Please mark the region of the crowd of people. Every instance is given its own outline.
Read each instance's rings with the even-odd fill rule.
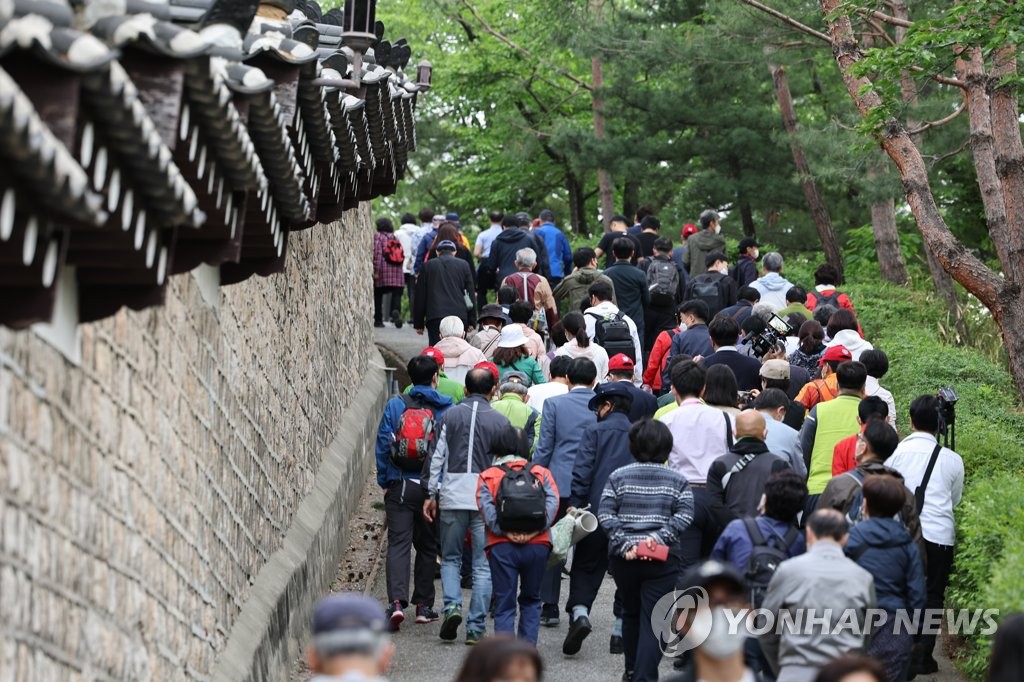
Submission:
[[[891,627],[900,614],[941,608],[955,553],[954,515],[965,479],[961,456],[941,443],[947,418],[942,399],[930,393],[909,397],[908,423],[898,418],[894,396],[881,385],[890,367],[886,353],[869,343],[833,266],[819,265],[808,288],[786,279],[783,256],[745,238],[730,259],[715,211],[705,211],[674,245],[651,210],[641,209],[632,221],[616,215],[596,246],[571,249],[552,212],[489,216],[490,224],[470,245],[455,213],[403,215],[401,228],[381,217],[374,243],[375,325],[410,323],[430,345],[407,363],[409,386],[385,405],[376,440],[377,482],[382,487],[387,526],[386,606],[336,595],[319,609],[344,611],[380,639],[352,640],[383,673],[408,611],[419,625],[437,622],[439,639],[475,645],[458,680],[540,680],[544,664],[534,648],[540,637],[558,636],[565,656],[578,656],[594,632],[590,613],[607,574],[615,581],[614,624],[606,635],[610,653],[622,655],[622,680],[657,680],[663,656],[664,633],[656,630],[655,606],[667,596],[699,588],[706,598],[694,608],[673,611],[671,629],[693,644],[675,663],[679,680],[899,682],[936,673],[936,635]],[[815,630],[731,632],[722,611],[756,607],[778,616],[809,610],[832,609]],[[574,543],[570,562],[552,554],[554,525],[585,510],[596,516],[597,528]],[[311,663],[350,642],[315,616]],[[860,629],[836,626],[843,613],[853,613]],[[885,612],[887,623],[864,623],[870,610]],[[399,301],[407,293],[411,320],[403,320]],[[441,602],[435,598],[435,567],[440,562]]]

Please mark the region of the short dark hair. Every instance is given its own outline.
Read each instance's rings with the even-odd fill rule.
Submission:
[[[409,212],[401,214],[401,222],[404,224],[414,224],[416,221],[416,216]]]
[[[723,364],[715,364],[708,368],[706,373],[703,399],[706,404],[719,407],[737,407],[739,401],[738,386],[735,374],[731,368]]]
[[[533,305],[529,302],[524,300],[517,300],[510,304],[508,314],[513,323],[523,324],[528,323],[533,315],[534,311]]]
[[[590,264],[596,257],[594,249],[587,247],[578,247],[573,253],[572,259],[575,267],[579,268],[583,268]]]
[[[386,217],[378,217],[375,222],[376,232],[393,233],[394,231],[394,226],[391,220]]]
[[[797,285],[793,285],[785,292],[785,299],[787,303],[805,303],[807,296],[807,294],[803,287]]]
[[[569,367],[574,360],[565,354],[560,356],[555,356],[549,364],[549,373],[552,378],[557,377],[567,377]]]
[[[871,420],[866,423],[862,436],[872,452],[879,460],[884,461],[890,457],[898,445],[899,441],[898,435],[894,429],[883,420]]]
[[[830,338],[834,338],[840,332],[846,330],[858,330],[858,325],[856,317],[852,311],[844,308],[840,308],[833,313],[830,317],[827,324],[827,331]]]
[[[826,303],[817,304],[813,311],[813,319],[819,323],[824,328],[827,326],[830,318],[838,309],[836,306]]]
[[[509,424],[506,424],[495,432],[491,439],[490,448],[491,454],[500,457],[510,455],[514,455],[525,458],[528,451],[528,446],[523,431]]]
[[[600,301],[611,301],[614,296],[614,291],[613,286],[610,282],[603,280],[597,280],[590,285],[588,289],[588,295],[596,298]]]
[[[593,384],[597,377],[597,368],[594,362],[585,356],[572,359],[567,371],[567,376],[571,384],[576,385],[585,385],[589,386]]]
[[[802,313],[794,311],[785,316],[785,321],[793,330],[799,330],[803,323],[808,321],[807,317]]]
[[[878,661],[865,655],[855,654],[845,654],[829,662],[820,669],[815,682],[842,682],[855,673],[864,672],[874,677],[877,682],[884,682],[889,679],[889,674],[883,665]]]
[[[718,213],[712,210],[706,210],[700,214],[699,222],[704,230],[710,227],[712,223],[719,221],[720,217]]]
[[[641,229],[661,230],[661,222],[655,215],[647,215],[641,219],[640,223]]]
[[[667,461],[673,445],[673,438],[670,429],[663,423],[646,416],[632,424],[629,433],[629,449],[634,458],[639,462],[650,462],[663,464]]]
[[[937,433],[939,426],[939,416],[938,412],[939,402],[936,396],[928,394],[919,396],[911,402],[909,410],[912,426],[916,430],[934,434]]]
[[[628,259],[635,253],[635,246],[631,238],[625,237],[621,237],[614,240],[612,244],[612,252],[616,259]]]
[[[807,518],[806,525],[814,534],[818,538],[830,538],[838,542],[848,533],[849,525],[845,515],[833,509],[818,509]]]
[[[514,286],[506,285],[499,287],[497,295],[497,302],[500,304],[510,305],[516,301],[518,297],[518,293]]]
[[[664,237],[660,237],[655,239],[652,246],[653,250],[658,252],[669,253],[673,250],[673,242],[669,239]]]
[[[645,204],[641,204],[636,210],[634,215],[638,223],[642,223],[644,219],[654,214],[654,210],[652,206]]]
[[[679,353],[669,358],[666,364],[666,371],[668,372],[668,376],[671,377],[672,369],[683,362],[692,361],[692,356],[685,353]]]
[[[501,219],[501,224],[502,228],[510,228],[519,227],[520,222],[518,218],[514,215],[506,215]]]
[[[759,395],[754,405],[755,409],[764,410],[778,409],[780,407],[787,407],[793,402],[785,391],[779,388],[769,387],[762,391]]]
[[[749,286],[742,286],[737,293],[737,300],[744,300],[753,303],[760,301],[761,296],[760,291],[753,287]]]
[[[489,221],[492,223],[500,223],[504,217],[504,212],[496,210],[491,210],[488,215]]]
[[[861,390],[865,385],[867,374],[863,364],[857,361],[851,360],[840,363],[836,369],[838,388],[846,390]]]
[[[858,408],[858,415],[862,423],[867,424],[873,417],[885,421],[889,415],[888,405],[883,399],[877,396],[868,396],[860,401]]]
[[[716,262],[721,261],[727,262],[728,260],[727,256],[723,252],[719,251],[713,251],[705,255],[704,263],[706,267],[710,267],[712,265]]]
[[[837,269],[832,265],[828,263],[823,263],[817,267],[814,273],[815,285],[829,285],[834,286],[838,284],[839,277]]]
[[[407,364],[407,372],[413,385],[418,386],[427,386],[432,383],[434,375],[439,372],[439,365],[434,358],[426,355],[418,355],[411,358]]]
[[[432,222],[435,212],[433,209],[426,207],[419,209],[418,216],[421,223],[425,223]]]
[[[708,326],[711,339],[716,346],[724,346],[735,345],[739,336],[739,324],[729,316],[717,315],[711,321]]]
[[[473,368],[466,374],[465,383],[466,395],[487,395],[492,391],[496,383],[494,376],[491,371],[485,368]]]
[[[629,219],[622,215],[617,214],[612,216],[609,220],[609,224],[614,222],[618,222],[629,225]]]
[[[677,364],[671,369],[670,374],[671,385],[679,396],[683,397],[690,396],[699,396],[705,385],[706,375],[706,370],[699,364],[691,360]]]
[[[804,508],[809,493],[804,478],[788,468],[777,472],[769,476],[764,485],[765,503],[765,516],[788,523],[793,523],[798,513]]]
[[[863,351],[858,359],[865,366],[868,376],[878,379],[882,378],[888,371],[889,367],[889,362],[887,356],[883,351],[876,349]]]
[[[693,299],[682,302],[677,308],[677,313],[687,313],[693,315],[703,322],[707,322],[709,315],[709,310],[706,302],[698,299]]]
[[[873,517],[892,517],[899,513],[903,507],[906,500],[904,483],[894,476],[888,475],[870,475],[865,478],[862,485],[863,495],[869,514]]]

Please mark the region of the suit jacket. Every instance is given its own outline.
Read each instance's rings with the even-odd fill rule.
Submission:
[[[756,359],[742,354],[734,350],[726,350],[726,346],[704,358],[703,363],[706,368],[716,364],[724,364],[734,371],[740,392],[761,387],[760,373],[761,363]]]
[[[631,395],[633,401],[629,416],[630,422],[634,422],[644,417],[653,417],[655,411],[658,409],[657,400],[653,395],[644,391],[631,382],[621,382],[626,385]]]
[[[601,497],[609,476],[615,470],[635,461],[629,450],[629,432],[631,425],[628,416],[619,412],[614,412],[584,431],[573,467],[569,505],[575,507],[582,507],[589,504],[594,512],[599,509]]]
[[[544,401],[539,436],[532,461],[550,470],[563,497],[568,497],[570,493],[573,469],[581,439],[585,431],[596,424],[596,415],[588,409],[589,400],[596,394],[589,388],[574,387],[566,394],[549,398]]]

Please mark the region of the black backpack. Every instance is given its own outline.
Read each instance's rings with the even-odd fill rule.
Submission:
[[[628,356],[635,362],[637,361],[636,352],[629,326],[625,319],[625,314],[620,311],[614,314],[603,317],[595,313],[586,313],[595,319],[595,334],[594,341],[605,350],[610,359],[617,354],[622,353]]]
[[[721,290],[721,282],[725,277],[719,273],[705,273],[695,277],[691,284],[690,300],[701,300],[708,306],[709,320],[724,308]]]
[[[524,467],[520,469],[514,469],[506,465],[499,465],[505,474],[499,485],[496,502],[498,521],[503,532],[539,532],[547,526],[546,511],[546,493],[541,481],[532,473],[532,467]]]
[[[839,302],[840,292],[834,288],[830,294],[826,295],[816,291],[812,291],[809,293],[815,298],[815,307],[825,304],[831,305],[837,309],[841,307]]]
[[[672,306],[675,302],[679,283],[679,272],[674,262],[670,260],[652,259],[647,272],[647,280],[651,305],[662,307]]]
[[[779,565],[788,558],[788,550],[798,536],[799,530],[792,525],[781,540],[775,534],[766,540],[755,519],[749,517],[742,520],[752,542],[752,549],[746,564],[744,575],[750,590],[751,602],[754,608],[759,608],[763,602],[769,583]]]

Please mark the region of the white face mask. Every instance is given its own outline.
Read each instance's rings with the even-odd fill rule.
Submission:
[[[721,225],[717,223],[714,229],[714,230],[716,234],[720,233],[721,229]]]
[[[752,258],[756,261],[759,257],[759,251],[755,249],[752,254]]]
[[[708,636],[700,646],[701,651],[714,659],[721,660],[734,655],[741,651],[747,638],[746,621],[740,623],[734,628],[730,628],[730,622],[726,615],[724,607],[716,607],[710,611],[702,611],[710,617],[710,630]],[[697,614],[699,619],[701,614]]]

